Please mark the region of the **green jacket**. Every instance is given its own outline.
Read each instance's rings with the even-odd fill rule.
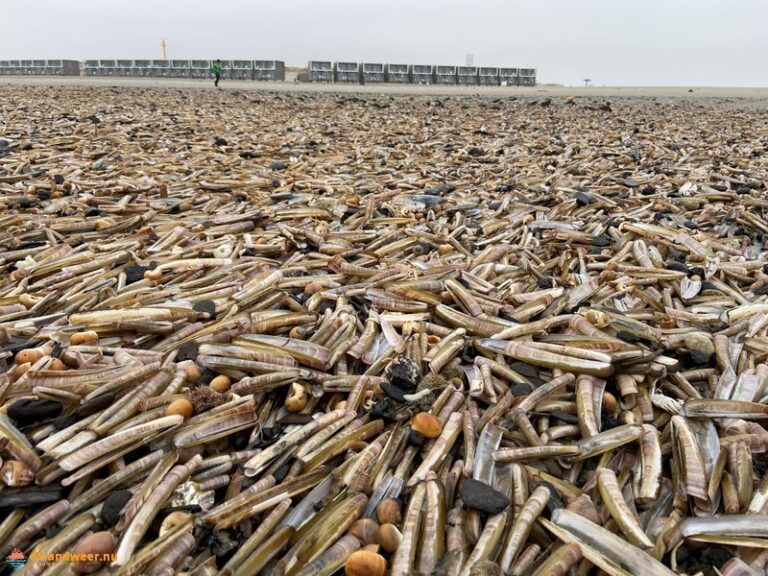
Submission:
[[[215,74],[219,74],[222,72],[222,68],[221,64],[217,63],[214,63],[211,67],[211,72]]]

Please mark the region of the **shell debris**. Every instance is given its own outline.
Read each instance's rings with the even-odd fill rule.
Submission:
[[[105,574],[226,574],[398,576],[409,574],[611,574],[763,574],[768,563],[768,194],[766,113],[684,101],[564,99],[453,97],[400,97],[92,88],[2,88],[0,114],[0,549],[49,554],[97,548],[115,555],[72,570]],[[30,561],[24,571],[40,575],[48,568]]]

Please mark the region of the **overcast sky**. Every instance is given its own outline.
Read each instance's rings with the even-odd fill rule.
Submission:
[[[473,54],[476,66],[537,67],[540,82],[574,84],[589,76],[596,85],[701,85],[768,86],[768,0],[217,0],[0,0],[0,58],[59,58],[90,59],[162,57],[160,40],[166,38],[169,58],[278,59],[291,66],[305,65],[309,59],[434,64],[463,64],[467,54]]]

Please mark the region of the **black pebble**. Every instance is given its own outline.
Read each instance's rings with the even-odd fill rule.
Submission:
[[[150,269],[144,266],[137,265],[133,265],[127,267],[125,271],[126,275],[126,284],[130,284],[138,281],[143,279],[144,273]]]
[[[59,185],[63,184],[64,182],[65,181],[63,176],[59,175],[55,175],[54,178],[55,183]]]
[[[118,523],[120,513],[127,503],[132,497],[132,493],[126,489],[111,493],[107,498],[101,510],[101,521],[108,527],[113,527]]]
[[[472,508],[488,514],[496,514],[502,511],[508,507],[510,503],[509,498],[502,493],[482,482],[472,479],[466,479],[462,484],[460,490],[461,497],[465,507]]]
[[[87,401],[78,407],[75,412],[74,417],[79,420],[87,417],[108,407],[113,403],[115,396],[114,392],[107,392]]]
[[[55,418],[53,423],[55,430],[61,430],[65,429],[78,421],[74,416],[60,416]]]
[[[694,350],[689,350],[688,353],[690,359],[692,363],[696,365],[701,366],[709,364],[710,355]]]
[[[379,385],[387,395],[387,396],[398,402],[405,402],[404,395],[407,393],[401,389],[393,384],[388,382],[384,382]]]
[[[602,234],[594,238],[592,242],[593,246],[601,247],[608,246],[613,243],[613,239],[609,236],[605,234]]]
[[[483,149],[478,147],[472,146],[467,149],[467,154],[474,157],[483,156],[485,153]]]
[[[29,208],[31,205],[31,201],[26,197],[22,197],[19,202],[20,207],[25,208]]]
[[[586,206],[597,201],[594,195],[587,192],[580,191],[576,193],[575,198],[578,204],[582,206]]]
[[[176,357],[176,362],[181,362],[187,360],[195,360],[198,355],[198,345],[194,342],[187,342],[182,345]]]
[[[37,196],[41,201],[45,201],[50,199],[52,193],[48,190],[41,190],[37,192]]]
[[[284,170],[288,167],[286,163],[279,161],[275,161],[270,164],[269,168],[273,170],[277,170],[279,171]]]
[[[59,402],[48,400],[21,399],[11,404],[7,411],[7,415],[21,425],[26,425],[44,421],[54,418],[60,414],[63,408]]]
[[[198,302],[193,305],[193,310],[201,313],[208,314],[208,319],[212,320],[216,318],[216,306],[214,302],[210,300],[205,300]]]
[[[705,270],[701,267],[692,267],[690,270],[690,274],[693,275],[697,275],[701,278],[705,277]]]
[[[420,433],[414,430],[410,430],[410,432],[407,440],[408,444],[413,446],[420,447],[424,445],[426,438]]]
[[[225,146],[229,143],[225,139],[220,137],[215,139],[214,144],[216,146]]]
[[[751,187],[745,185],[741,185],[736,189],[736,193],[739,194],[749,194],[751,191]]]
[[[102,215],[102,213],[99,209],[94,207],[91,207],[86,210],[85,215],[87,217],[94,217]]]
[[[522,383],[516,383],[510,388],[510,392],[516,397],[521,396],[525,396],[531,393],[531,388],[528,384]]]
[[[645,186],[641,191],[641,194],[646,195],[652,195],[656,192],[654,188],[649,186]]]
[[[551,278],[547,277],[543,277],[538,279],[538,288],[543,289],[548,289],[553,287],[553,282]]]

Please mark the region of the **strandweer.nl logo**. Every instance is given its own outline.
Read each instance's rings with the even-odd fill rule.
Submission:
[[[47,554],[32,552],[28,558],[18,547],[13,547],[7,555],[5,559],[8,564],[16,571],[20,570],[28,561],[38,563],[50,564],[54,562],[99,562],[110,563],[116,560],[116,554],[106,553],[107,554],[63,553],[55,553]]]

